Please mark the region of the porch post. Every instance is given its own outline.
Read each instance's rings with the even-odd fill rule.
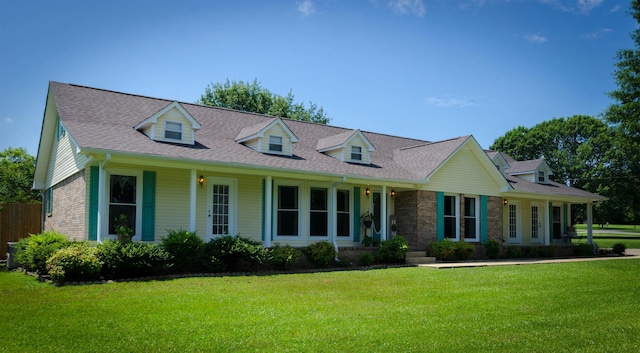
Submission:
[[[381,225],[380,241],[388,240],[387,227],[387,192],[386,185],[382,185],[381,202]]]
[[[272,176],[266,176],[265,181],[265,209],[264,232],[265,236],[264,243],[265,247],[271,247],[272,231]]]
[[[593,232],[592,225],[593,221],[593,217],[592,204],[593,203],[589,202],[587,204],[587,234],[588,244],[593,244],[593,238],[592,240]]]
[[[196,170],[191,169],[190,174],[190,190],[189,223],[189,232],[196,232],[196,191],[197,175]]]
[[[544,226],[544,232],[545,234],[544,239],[544,243],[546,246],[550,245],[550,241],[552,236],[552,232],[550,230],[550,226],[551,218],[550,220],[551,213],[550,208],[550,204],[549,200],[545,200],[543,208],[544,208],[544,221],[545,219]]]
[[[104,227],[103,223],[108,224],[106,216],[105,205],[106,183],[106,172],[105,167],[112,155],[108,153],[105,157],[104,161],[100,162],[99,167],[98,194],[98,205],[97,220],[96,239],[97,243],[102,243],[102,230]]]

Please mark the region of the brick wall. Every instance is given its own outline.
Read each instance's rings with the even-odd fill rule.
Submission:
[[[54,230],[68,236],[70,240],[85,240],[85,191],[86,189],[84,171],[80,171],[57,184],[53,188],[53,205],[51,215],[45,215],[44,220],[44,230]]]
[[[397,234],[403,236],[407,241],[410,247],[420,249],[426,249],[427,243],[436,239],[436,216],[437,212],[436,203],[436,193],[431,191],[403,191],[397,193],[395,204],[395,213],[397,228]]]
[[[503,227],[503,205],[501,197],[488,197],[488,239],[494,239],[502,243],[503,235],[502,237]]]

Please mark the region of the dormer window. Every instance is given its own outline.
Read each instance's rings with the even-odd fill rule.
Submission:
[[[351,146],[351,160],[358,161],[362,161],[362,148],[359,146]]]
[[[181,123],[166,121],[165,124],[165,132],[164,137],[167,139],[178,140],[182,140],[182,125]]]
[[[540,183],[544,183],[546,181],[545,176],[545,172],[543,171],[539,171],[538,174],[538,182]]]
[[[282,136],[278,136],[270,135],[269,138],[269,151],[272,152],[282,153],[283,149],[283,140]]]

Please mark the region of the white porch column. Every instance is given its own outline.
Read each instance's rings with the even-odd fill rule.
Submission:
[[[272,176],[266,176],[265,181],[265,199],[264,206],[265,204],[264,236],[265,236],[264,243],[265,247],[271,247],[272,229],[272,200]]]
[[[190,170],[190,189],[189,224],[189,232],[196,232],[196,193],[197,175],[196,170]]]
[[[592,226],[593,222],[593,218],[592,203],[590,202],[588,203],[587,204],[587,234],[588,244],[593,244],[593,238],[592,240],[593,232],[593,228]]]
[[[336,226],[337,222],[337,211],[336,213],[337,205],[337,192],[336,183],[332,183],[329,190],[328,205],[329,218],[328,227],[328,235],[332,244],[333,244],[337,254],[339,250],[337,242],[337,230]]]
[[[386,185],[382,185],[381,200],[381,222],[380,227],[381,225],[380,241],[388,240],[387,227],[387,190]]]
[[[543,233],[545,234],[544,239],[544,243],[546,246],[550,245],[550,240],[552,236],[551,232],[549,231],[551,222],[549,214],[550,214],[549,207],[549,200],[545,200],[544,203],[543,209],[544,213],[544,231]]]
[[[108,223],[107,218],[107,213],[105,209],[106,184],[106,172],[105,168],[107,164],[111,157],[111,154],[106,154],[105,160],[99,163],[99,169],[98,194],[98,205],[97,220],[96,239],[97,243],[101,243],[103,239],[102,238],[102,231]]]

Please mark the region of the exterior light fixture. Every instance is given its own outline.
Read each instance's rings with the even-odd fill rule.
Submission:
[[[506,205],[508,204],[508,200],[507,199],[503,199],[503,205],[507,206]]]
[[[365,194],[368,198],[370,194],[370,189],[368,188],[366,188],[365,193]]]
[[[392,189],[391,192],[391,197],[394,198],[396,197],[396,193],[394,189]]]
[[[204,183],[204,179],[203,175],[201,175],[198,180],[198,182],[202,189]]]

